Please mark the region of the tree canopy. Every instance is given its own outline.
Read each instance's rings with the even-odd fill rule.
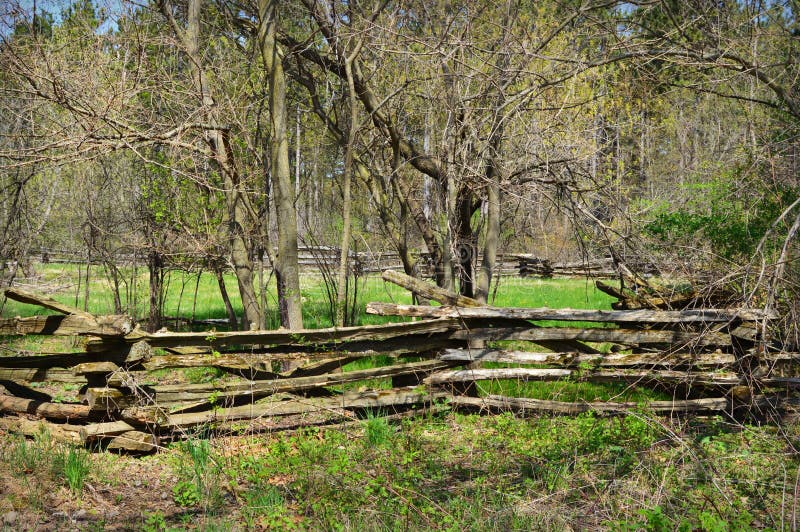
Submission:
[[[798,229],[798,127],[800,120],[797,5],[793,2],[627,2],[584,0],[446,2],[380,1],[162,0],[109,7],[83,0],[67,4],[9,3],[0,16],[0,222],[3,283],[18,275],[8,267],[43,249],[67,249],[102,262],[117,284],[121,257],[135,256],[149,264],[151,327],[159,328],[160,271],[172,267],[236,272],[243,308],[228,308],[232,326],[265,326],[265,282],[273,272],[278,282],[281,323],[288,328],[301,328],[298,245],[331,246],[340,251],[339,275],[330,275],[332,320],[344,325],[353,296],[348,263],[353,248],[396,252],[406,273],[417,275],[429,265],[438,285],[486,300],[495,277],[498,252],[523,253],[564,260],[611,255],[617,263],[657,262],[664,272],[697,278],[702,272],[733,276],[741,297],[791,312]]]

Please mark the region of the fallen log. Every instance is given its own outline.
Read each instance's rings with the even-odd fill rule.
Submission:
[[[145,341],[139,341],[129,347],[125,360],[126,365],[130,366],[149,361],[154,355],[152,347]]]
[[[51,423],[44,420],[32,420],[15,416],[11,417],[4,417],[0,416],[0,429],[29,437],[36,437],[46,434],[54,441],[78,445],[83,442],[79,433],[81,427],[77,425]]]
[[[617,287],[600,280],[596,280],[595,283],[596,288],[602,292],[612,297],[616,298],[620,300],[625,300],[635,296],[634,292],[632,290],[622,287]]]
[[[421,296],[426,299],[433,300],[445,305],[451,305],[461,307],[480,307],[485,306],[475,299],[458,294],[397,271],[391,270],[386,270],[381,275],[382,279],[402,287]]]
[[[38,306],[67,315],[80,315],[92,318],[91,314],[81,309],[61,303],[49,297],[29,292],[13,287],[9,287],[4,290],[4,295],[9,299],[26,304]]]
[[[109,450],[135,452],[150,452],[156,449],[158,445],[158,439],[155,435],[148,433],[134,430],[125,432],[114,437],[105,449]]]
[[[476,300],[427,283],[396,271],[388,270],[382,273],[383,279],[415,292],[428,299],[433,300],[446,305],[453,305],[461,307],[486,307],[486,305]],[[560,341],[547,342],[542,346],[552,350],[570,349],[585,352],[596,352],[594,349],[580,342],[566,340]]]
[[[14,356],[4,356],[0,357],[0,364],[6,369],[29,369],[70,368],[80,364],[102,361],[122,362],[122,357],[105,356],[101,357],[94,353],[83,353],[65,353],[34,355]]]
[[[270,343],[266,344],[232,344],[221,346],[167,347],[162,348],[168,353],[161,355],[154,355],[153,360],[163,356],[162,361],[179,361],[181,357],[187,357],[190,362],[194,356],[198,361],[214,359],[201,357],[232,356],[241,357],[249,362],[254,360],[258,363],[299,359],[320,359],[347,355],[365,357],[380,355],[389,356],[415,355],[421,352],[429,352],[445,347],[458,347],[461,343],[450,339],[449,334],[460,328],[460,324],[453,323],[452,327],[446,328],[441,332],[422,333],[418,334],[412,329],[410,334],[398,334],[389,338],[371,340],[315,341],[313,337],[294,337],[295,344]],[[121,352],[127,353],[128,344],[122,343],[116,338],[93,338],[86,341],[85,348],[90,354],[99,358],[118,357]],[[211,365],[203,362],[191,363],[186,367],[205,366]],[[281,331],[266,331],[270,334],[275,333],[286,334]],[[393,325],[413,325],[420,322]],[[271,340],[275,338],[265,337]]]
[[[137,396],[117,388],[101,387],[89,387],[85,393],[85,400],[87,404],[92,411],[113,411],[138,404]]]
[[[385,408],[430,403],[435,400],[448,397],[447,393],[421,393],[415,389],[405,390],[378,390],[362,392],[349,392],[333,398],[267,401],[236,407],[219,409],[203,412],[171,415],[163,427],[174,429],[219,422],[228,422],[243,419],[252,419],[268,416],[279,416],[310,413],[324,411],[350,418],[346,413],[346,409]]]
[[[544,381],[562,379],[570,379],[576,382],[587,382],[641,384],[653,383],[684,384],[688,386],[715,387],[741,387],[750,389],[754,383],[763,388],[787,388],[792,389],[800,387],[800,378],[790,377],[771,377],[755,378],[742,376],[732,372],[698,372],[667,370],[580,370],[558,369],[508,368],[498,368],[496,369],[468,369],[433,373],[424,380],[425,384],[434,385],[469,382],[484,380],[497,380]]]
[[[606,342],[627,345],[638,345],[659,344],[682,345],[694,347],[707,346],[731,346],[730,335],[712,331],[704,332],[693,332],[669,330],[644,330],[632,329],[547,327],[537,328],[517,327],[515,328],[477,328],[456,331],[449,335],[451,339],[468,341],[475,339],[481,339],[487,341],[512,340],[519,340],[535,342],[557,340],[577,340],[595,342]]]
[[[118,365],[109,361],[100,361],[98,362],[89,362],[78,364],[72,368],[72,373],[77,376],[108,375],[117,371],[120,369]]]
[[[6,380],[31,383],[32,382],[53,382],[73,384],[84,384],[88,382],[85,377],[74,375],[70,369],[60,368],[8,368],[2,367],[0,370],[0,381]],[[5,363],[4,359],[0,358],[0,362]]]
[[[6,319],[0,319],[0,335],[46,335],[69,336],[79,335],[83,336],[120,337],[130,333],[132,329],[130,318],[126,316],[100,316],[96,317],[86,314],[73,314],[69,315],[34,316],[23,318],[18,317]]]
[[[373,342],[366,346],[360,343],[346,343],[331,349],[326,349],[316,352],[295,350],[297,347],[288,347],[284,350],[268,352],[236,353],[204,354],[177,354],[157,355],[141,366],[150,371],[166,368],[214,366],[229,372],[246,376],[248,371],[259,372],[270,372],[272,362],[293,361],[300,361],[309,366],[335,359],[349,358],[353,360],[363,358],[378,356],[396,357],[410,354],[424,356],[429,351],[458,344],[450,339],[424,336],[405,339],[400,338],[395,341],[384,341],[382,346],[377,346]],[[394,342],[398,345],[389,345]]]
[[[263,363],[272,359],[268,357],[263,357],[256,355],[222,354],[172,354],[168,355],[158,355],[143,363],[143,367],[149,371],[166,368],[193,367],[204,367],[213,366],[223,369],[265,371],[266,367]]]
[[[681,292],[676,292],[672,294],[647,295],[639,294],[627,288],[620,289],[598,280],[595,284],[599,290],[620,300],[612,304],[612,308],[619,310],[662,309],[678,309],[687,307],[698,299],[699,295],[694,292],[687,293]]]
[[[436,385],[487,380],[515,379],[529,381],[549,381],[562,379],[575,376],[575,372],[569,369],[553,368],[536,369],[524,368],[506,368],[476,369],[446,371],[434,373],[424,379],[424,383],[430,385]]]
[[[468,363],[477,362],[489,362],[523,364],[544,364],[576,367],[584,365],[589,367],[672,366],[721,366],[733,364],[737,361],[734,354],[717,352],[709,353],[629,353],[590,354],[576,353],[510,351],[487,349],[446,349],[438,356],[439,360]]]
[[[137,331],[127,336],[125,341],[132,342],[145,340],[153,347],[209,346],[216,347],[234,345],[266,345],[297,346],[315,344],[336,344],[345,342],[366,341],[374,342],[398,338],[406,338],[410,336],[422,336],[450,331],[459,328],[456,320],[445,319],[402,323],[341,328],[265,331],[199,332],[176,333],[172,332],[151,334]]]
[[[125,421],[112,421],[114,422],[95,423],[87,425],[81,426],[79,433],[80,437],[83,442],[89,443],[97,439],[113,436],[118,436],[125,433],[138,430],[136,428]]]
[[[91,415],[91,411],[88,406],[79,404],[43,402],[30,399],[26,399],[8,395],[0,394],[0,412],[22,413],[46,418],[66,420],[73,419],[86,419]]]
[[[341,370],[342,367],[349,363],[362,358],[361,356],[355,356],[343,355],[310,362],[302,365],[290,371],[285,377],[293,377],[316,376],[324,374],[332,371]]]
[[[153,405],[142,406],[132,406],[122,409],[119,413],[120,420],[136,425],[160,425],[167,421],[169,413],[165,408]]]
[[[571,378],[577,382],[611,382],[632,384],[654,382],[681,383],[694,386],[716,386],[725,387],[736,386],[742,382],[742,378],[734,373],[693,372],[662,370],[658,371],[642,370],[596,371],[584,371],[564,369],[500,368],[494,369],[470,369],[438,372],[430,375],[423,381],[429,385],[437,385],[470,382],[485,380],[504,380],[508,379],[526,381],[547,381]],[[762,379],[761,383],[776,385],[797,385],[786,379]]]
[[[606,310],[490,307],[474,308],[436,307],[372,302],[367,304],[366,313],[390,316],[406,316],[428,318],[469,319],[473,318],[490,319],[506,319],[576,321],[619,323],[675,324],[684,323],[725,323],[738,320],[753,321],[764,319],[764,313],[756,309],[693,309],[674,311],[648,310]]]
[[[361,419],[353,419],[351,415],[319,411],[313,413],[293,414],[277,417],[265,417],[245,420],[214,422],[214,434],[227,433],[240,435],[264,432],[290,431],[308,427],[318,427],[336,425],[336,430],[345,430],[362,427],[365,421]],[[451,411],[451,406],[442,404],[425,404],[424,406],[401,412],[380,416],[387,421],[392,422],[422,416],[437,415]],[[190,432],[173,432],[173,436],[182,437],[185,433],[189,437],[193,437]],[[448,397],[443,395],[437,399],[445,399]]]
[[[450,404],[455,407],[496,411],[511,411],[522,415],[544,413],[571,415],[588,412],[595,412],[609,414],[618,414],[634,411],[644,410],[659,414],[731,411],[732,403],[729,398],[714,398],[641,402],[566,402],[490,395],[482,398],[458,396],[452,398]]]
[[[424,374],[455,365],[451,362],[435,360],[394,365],[355,371],[303,377],[221,384],[198,384],[158,385],[151,387],[156,404],[177,403],[187,401],[208,401],[211,396],[217,401],[233,397],[261,397],[283,392],[299,392],[322,387],[378,378],[385,378],[413,374]]]

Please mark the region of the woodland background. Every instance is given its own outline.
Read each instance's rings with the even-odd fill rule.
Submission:
[[[425,260],[438,285],[484,300],[491,294],[497,251],[528,253],[555,261],[611,257],[620,264],[656,264],[663,276],[725,289],[731,303],[777,309],[783,317],[782,335],[789,344],[797,344],[795,306],[798,211],[800,28],[796,1],[412,1],[189,1],[3,3],[0,15],[0,269],[4,286],[25,276],[30,264],[61,252],[101,266],[113,289],[117,312],[146,313],[150,330],[161,328],[165,270],[214,271],[225,299],[223,272],[235,272],[242,308],[227,305],[230,324],[242,328],[266,326],[266,284],[275,278],[282,326],[302,328],[297,246],[328,247],[342,258],[325,272],[332,323],[342,325],[353,317],[353,252],[396,252],[406,273],[420,275]],[[149,304],[145,310],[130,308],[137,287],[131,266],[149,269]]]

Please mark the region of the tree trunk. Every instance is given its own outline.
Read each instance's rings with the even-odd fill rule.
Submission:
[[[122,314],[123,310],[121,301],[120,286],[120,271],[113,259],[110,257],[106,259],[105,264],[107,275],[111,279],[112,285],[112,294],[114,301],[114,314]]]
[[[352,200],[351,195],[351,185],[353,170],[353,153],[356,133],[357,111],[357,103],[351,65],[351,58],[346,58],[345,67],[348,86],[348,98],[350,112],[343,173],[343,212],[342,217],[343,227],[341,239],[341,251],[337,281],[336,316],[336,325],[340,327],[345,325],[346,308],[348,303],[347,299],[347,289],[350,241],[352,228],[351,219]]]
[[[483,259],[479,274],[475,296],[477,300],[484,304],[488,304],[488,296],[496,262],[497,249],[500,236],[500,177],[497,166],[497,153],[501,140],[499,135],[493,135],[490,149],[494,152],[490,155],[486,170],[486,175],[488,180],[486,201],[487,205],[486,224],[486,232],[483,250]]]
[[[278,236],[278,250],[275,263],[275,267],[281,322],[282,326],[291,329],[299,329],[303,327],[298,261],[296,209],[289,164],[289,149],[287,131],[286,85],[281,53],[275,39],[277,2],[273,0],[259,0],[260,25],[258,34],[265,69],[269,78],[269,99],[271,134],[271,143],[270,166],[275,196]]]
[[[223,172],[226,176],[226,188],[231,187],[226,195],[229,243],[232,261],[243,306],[242,329],[249,329],[252,323],[257,326],[261,324],[261,310],[254,287],[253,268],[250,251],[251,247],[242,225],[247,216],[243,203],[244,199],[241,193],[237,175]],[[227,138],[225,144],[227,152]]]
[[[85,275],[85,279],[83,299],[83,310],[88,312],[88,303],[90,291],[89,282],[90,284],[90,272],[92,257],[90,248],[87,248],[86,266]]]
[[[451,222],[455,227],[455,254],[453,260],[459,281],[459,293],[466,297],[474,298],[475,288],[475,265],[477,250],[477,242],[471,226],[471,219],[474,211],[473,200],[473,193],[466,187],[461,187],[456,202],[455,217]]]
[[[214,271],[225,307],[231,329],[236,330],[238,322],[235,312],[233,308],[226,288],[222,271],[220,268],[215,268]]]
[[[163,287],[163,260],[159,252],[151,250],[148,255],[149,287],[149,307],[148,330],[155,331],[161,328],[163,319],[162,298],[161,296]]]

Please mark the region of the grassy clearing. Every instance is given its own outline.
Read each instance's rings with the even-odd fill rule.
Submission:
[[[498,306],[597,308],[610,308],[611,298],[596,289],[591,281],[564,279],[526,279],[509,277],[502,278],[490,302]],[[179,271],[169,271],[164,278],[165,291],[164,314],[169,317],[204,319],[226,317],[216,278],[207,272],[200,275]],[[60,302],[84,308],[85,286],[79,286],[77,268],[73,265],[48,264],[37,266],[38,278],[35,285],[24,287],[46,293]],[[327,327],[332,325],[325,286],[321,275],[306,273],[301,276],[301,295],[303,299],[304,322],[307,328]],[[411,294],[404,289],[385,282],[376,275],[369,275],[358,280],[358,293],[359,309],[368,301],[377,301],[411,304]],[[141,269],[122,272],[128,281],[121,291],[123,309],[142,320],[147,314],[147,271]],[[93,267],[90,277],[89,294],[86,307],[93,314],[112,314],[114,309],[111,285],[100,267]],[[43,309],[7,300],[0,313],[2,317],[23,316],[52,313]],[[268,324],[277,326],[277,298],[274,279],[267,279],[265,295],[269,315]],[[235,278],[227,273],[224,277],[226,288],[237,314],[241,315],[241,303]],[[383,323],[389,318],[366,315],[361,311],[356,318],[356,324]],[[256,279],[256,288],[260,289],[260,282]]]

